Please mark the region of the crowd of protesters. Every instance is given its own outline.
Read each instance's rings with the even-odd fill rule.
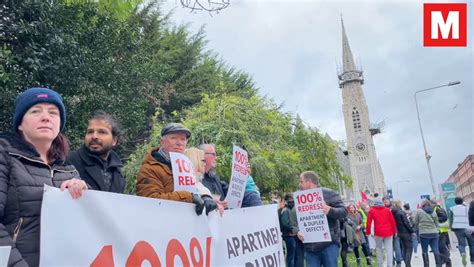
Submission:
[[[347,259],[348,253],[353,253],[355,258],[355,265],[361,266],[364,259],[366,267],[372,265],[372,257],[376,258],[377,266],[405,266],[410,267],[413,254],[417,257],[417,246],[421,244],[421,255],[424,267],[433,266],[439,267],[443,266],[452,267],[450,251],[451,247],[448,233],[451,229],[455,233],[458,243],[458,248],[462,261],[462,266],[468,266],[469,261],[466,252],[466,246],[470,247],[469,252],[470,267],[474,266],[474,200],[469,205],[463,204],[463,199],[458,196],[455,200],[456,206],[446,210],[433,200],[426,199],[422,201],[417,209],[411,211],[409,203],[404,204],[399,200],[390,200],[386,197],[376,197],[356,204],[350,203],[345,206],[346,215],[339,218],[338,239],[334,241],[338,246],[337,250],[320,254],[321,260],[312,265],[307,257],[313,253],[303,239],[298,238],[299,231],[292,193],[285,195],[284,201],[285,205],[279,212],[282,234],[286,247],[286,260],[287,266],[293,266],[302,267],[306,257],[307,266],[338,266],[338,261],[334,251],[339,251],[341,266],[345,267],[350,266]],[[429,253],[433,254],[435,262],[430,264]],[[322,242],[319,246],[329,246],[330,244]],[[340,203],[331,207],[331,209],[340,207]]]
[[[83,146],[75,151],[69,151],[68,139],[63,133],[66,123],[66,108],[60,95],[52,89],[36,87],[28,89],[18,95],[15,102],[13,118],[13,133],[0,133],[0,246],[10,246],[11,250],[7,266],[39,266],[41,208],[44,185],[54,186],[64,190],[68,190],[73,199],[80,198],[85,190],[95,190],[118,193],[124,193],[126,183],[121,171],[123,165],[118,155],[114,151],[119,141],[121,131],[119,123],[110,115],[101,110],[95,111],[88,121]],[[228,183],[221,180],[213,171],[216,166],[217,155],[213,144],[203,144],[198,148],[187,148],[187,142],[192,133],[179,123],[171,123],[164,126],[161,132],[160,146],[150,150],[145,157],[137,177],[137,195],[148,197],[194,203],[196,212],[200,216],[205,209],[206,215],[217,209],[222,214],[227,207],[227,203],[224,199],[227,192]],[[197,179],[198,194],[185,191],[174,191],[170,152],[183,153],[189,157],[193,165],[194,174]],[[259,190],[252,177],[249,175],[241,207],[247,207],[263,205]]]
[[[122,162],[114,150],[120,139],[120,126],[112,116],[100,110],[95,112],[88,121],[83,147],[69,153],[68,141],[63,132],[66,122],[66,109],[60,95],[49,88],[30,88],[17,96],[13,117],[13,133],[0,133],[0,246],[11,246],[11,251],[7,266],[39,266],[41,206],[44,184],[68,190],[73,199],[80,198],[85,190],[96,190],[119,193],[124,193],[125,179],[121,173]],[[299,190],[321,188],[324,200],[321,211],[326,215],[331,239],[326,242],[305,242],[305,235],[299,230],[294,198],[291,192],[285,195],[283,205],[278,210],[282,235],[286,248],[286,266],[312,266],[337,267],[339,255],[343,266],[348,266],[347,254],[353,252],[359,267],[363,258],[367,265],[372,265],[372,257],[376,256],[378,265],[383,267],[384,251],[388,266],[411,266],[412,253],[417,253],[418,241],[421,245],[424,266],[429,266],[429,247],[434,256],[436,266],[451,266],[448,231],[453,230],[458,240],[462,264],[467,265],[466,246],[469,246],[471,266],[474,266],[474,202],[467,207],[461,198],[455,198],[456,205],[447,211],[433,201],[424,200],[420,208],[412,211],[406,202],[404,206],[400,200],[391,201],[376,195],[369,201],[345,204],[337,192],[321,186],[319,176],[314,171],[305,171],[299,175]],[[229,207],[225,199],[229,184],[216,175],[215,170],[218,156],[214,144],[202,144],[198,147],[187,148],[187,144],[192,132],[179,123],[169,123],[162,128],[160,146],[152,148],[145,156],[137,176],[136,186],[137,196],[193,203],[197,215],[206,214],[218,210],[221,214]],[[170,152],[181,153],[187,156],[193,164],[194,175],[197,180],[197,193],[174,189]],[[242,201],[242,207],[263,206],[259,188],[249,174]],[[277,192],[272,192],[271,203],[280,203]]]

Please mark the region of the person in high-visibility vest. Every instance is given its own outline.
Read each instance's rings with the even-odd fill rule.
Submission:
[[[451,207],[450,212],[451,229],[455,232],[458,242],[458,248],[460,252],[462,260],[462,265],[465,266],[467,265],[466,252],[466,246],[469,245],[470,250],[470,257],[471,265],[474,265],[474,239],[471,235],[467,235],[466,229],[469,228],[468,213],[468,209],[463,203],[463,199],[460,197],[455,197],[455,206]]]
[[[366,202],[362,202],[360,207],[359,210],[358,210],[362,217],[363,221],[364,228],[365,227],[367,226],[367,212],[364,207],[364,205],[367,206],[367,203]]]
[[[368,202],[364,201],[360,203],[360,207],[358,210],[361,215],[363,223],[364,229],[367,227],[367,216],[369,208]],[[366,254],[364,255],[368,255],[372,256],[372,254],[368,237],[367,236],[364,230],[363,234],[366,241],[366,246],[363,246],[362,249],[366,251],[362,251]]]
[[[449,231],[449,222],[447,214],[445,210],[439,205],[435,203],[433,204],[435,205],[434,210],[438,216],[439,224],[439,229],[438,227],[439,233],[439,250],[440,254],[441,262],[446,264],[446,267],[450,267],[452,266],[450,256],[449,247],[448,249],[449,237],[448,233]]]

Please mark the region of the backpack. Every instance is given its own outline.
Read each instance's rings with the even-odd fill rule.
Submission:
[[[447,221],[448,220],[448,216],[446,212],[442,207],[438,206],[435,207],[436,214],[438,218],[439,223],[443,223]]]

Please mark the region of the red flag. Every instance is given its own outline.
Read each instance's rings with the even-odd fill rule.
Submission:
[[[361,192],[361,197],[363,202],[366,202],[368,199],[367,195],[363,192]]]

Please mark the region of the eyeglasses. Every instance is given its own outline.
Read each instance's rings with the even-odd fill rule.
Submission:
[[[208,155],[212,155],[213,157],[217,157],[217,154],[215,153],[210,153],[208,152],[204,154]]]

